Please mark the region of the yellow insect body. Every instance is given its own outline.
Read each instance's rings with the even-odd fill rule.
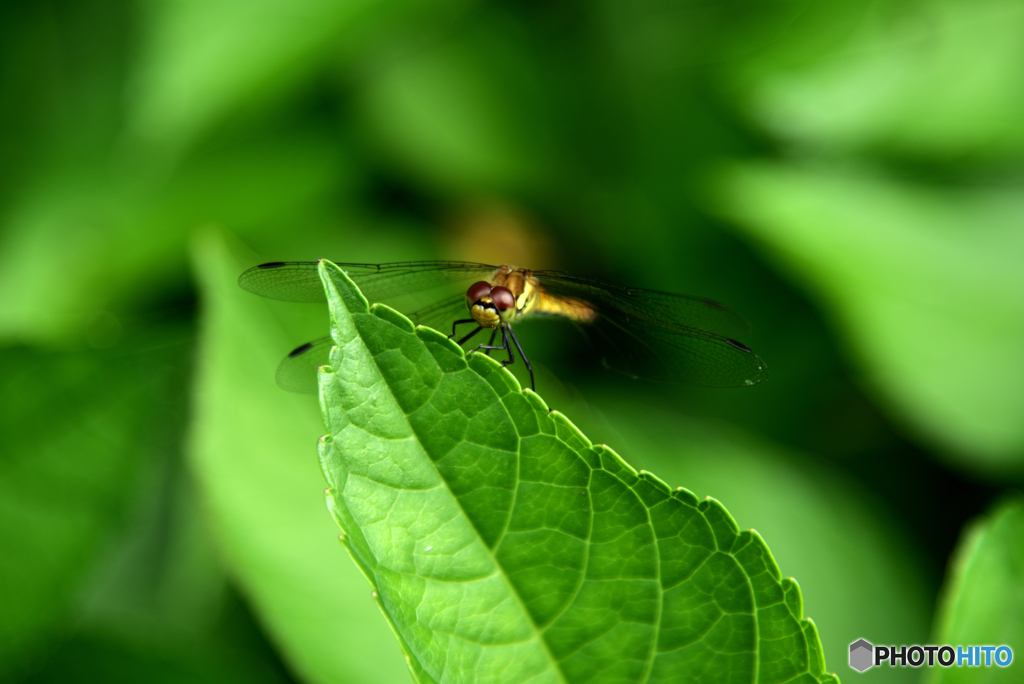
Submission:
[[[515,309],[501,314],[495,310],[489,297],[482,298],[479,303],[467,302],[472,316],[479,325],[486,328],[493,328],[498,326],[500,322],[510,322],[515,318],[533,313],[538,314],[558,315],[580,323],[592,323],[595,319],[598,313],[584,301],[572,298],[556,298],[546,293],[542,285],[533,275],[531,270],[504,265],[497,269],[488,281],[492,287],[504,287],[511,291],[516,301]]]

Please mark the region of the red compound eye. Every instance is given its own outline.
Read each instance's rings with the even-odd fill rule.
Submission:
[[[478,281],[469,287],[467,294],[467,299],[471,302],[476,302],[491,293],[491,285],[485,281]]]
[[[509,289],[500,286],[491,289],[490,294],[492,301],[499,312],[509,310],[515,308],[515,297]]]

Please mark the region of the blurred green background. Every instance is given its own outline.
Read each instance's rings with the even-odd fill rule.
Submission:
[[[669,0],[488,3],[465,0],[170,0],[71,0],[0,5],[0,676],[5,681],[408,682],[403,659],[323,504],[314,442],[323,430],[315,400],[276,389],[273,369],[288,349],[326,333],[326,307],[262,301],[234,285],[240,271],[261,261],[327,258],[355,262],[450,258],[568,270],[614,282],[716,298],[748,318],[756,332],[747,340],[772,370],[768,384],[719,391],[635,382],[601,370],[565,327],[541,322],[516,328],[536,367],[539,393],[589,435],[670,483],[722,501],[741,525],[761,532],[786,576],[796,576],[823,641],[829,668],[849,680],[848,643],[937,643],[936,599],[964,527],[1021,487],[1024,466],[1024,6],[1011,0],[812,2],[808,0]],[[923,673],[875,668],[864,681],[913,681]]]

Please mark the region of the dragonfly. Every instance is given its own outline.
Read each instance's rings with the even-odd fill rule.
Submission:
[[[472,326],[472,330],[456,340],[461,347],[484,330],[490,330],[490,341],[470,351],[507,352],[503,367],[515,363],[514,346],[530,375],[531,389],[535,389],[533,369],[513,328],[532,318],[557,317],[576,326],[605,366],[634,378],[711,387],[749,386],[768,380],[768,369],[760,357],[736,339],[750,332],[744,319],[714,300],[634,287],[624,287],[565,272],[456,261],[409,261],[376,264],[338,263],[371,303],[379,301],[405,314],[415,324],[435,328],[456,339],[459,327]],[[242,273],[237,281],[244,290],[269,298],[294,302],[326,302],[317,262],[277,262],[256,265]],[[326,337],[298,346],[281,362],[276,373],[277,384],[288,391],[317,393],[316,368],[328,364],[333,339]]]

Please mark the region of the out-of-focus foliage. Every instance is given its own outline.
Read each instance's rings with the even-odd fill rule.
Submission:
[[[166,413],[183,384],[170,376],[174,366],[161,363],[163,354],[152,348],[130,356],[113,353],[51,353],[23,348],[6,350],[0,368],[3,396],[11,398],[0,418],[5,457],[0,465],[0,514],[6,523],[0,530],[4,553],[0,568],[0,584],[4,590],[0,662],[17,661],[19,654],[31,650],[50,633],[59,632],[67,602],[97,549],[105,544],[112,528],[121,525],[138,473],[157,458],[166,434]],[[39,433],[40,418],[51,426],[47,432]],[[163,393],[165,401],[154,400]]]
[[[1024,358],[1017,353],[1024,327],[1024,270],[1019,266],[1024,247],[1024,200],[1019,191],[997,189],[930,188],[922,185],[878,178],[876,174],[842,172],[813,166],[759,166],[748,164],[725,173],[723,209],[779,254],[780,261],[810,283],[835,316],[871,387],[908,419],[920,439],[952,451],[966,468],[986,472],[1021,472],[1024,467]]]
[[[341,551],[322,503],[313,440],[320,432],[316,404],[278,393],[271,380],[278,355],[327,331],[324,308],[264,304],[232,289],[231,272],[264,260],[329,258],[357,262],[436,258],[502,259],[514,253],[521,266],[563,268],[616,282],[716,298],[749,318],[756,332],[748,341],[772,370],[770,382],[746,390],[718,391],[632,382],[601,370],[563,327],[542,322],[517,329],[538,372],[538,390],[595,438],[670,482],[721,500],[743,527],[754,526],[803,587],[807,612],[819,626],[829,668],[846,675],[845,648],[853,637],[917,643],[962,526],[1020,483],[1022,456],[1021,241],[1024,9],[1010,0],[877,0],[861,3],[766,0],[519,3],[415,2],[61,0],[0,6],[0,541],[0,678],[22,681],[405,681],[404,662],[359,576]],[[909,670],[872,670],[864,677],[909,681]],[[949,592],[971,591],[970,573]],[[262,378],[239,370],[264,363]]]
[[[831,8],[812,13],[787,35],[802,34],[794,45],[783,39],[770,48],[771,57],[759,56],[743,73],[753,81],[745,89],[750,114],[788,143],[822,152],[859,153],[952,163],[1010,162],[1024,153],[1024,133],[1018,123],[1024,114],[1024,93],[1008,85],[1024,78],[1024,8],[1012,0],[985,0],[970,3],[957,0],[935,0],[920,3],[876,2],[850,6],[855,16],[841,16],[841,35]],[[801,44],[823,27],[831,41],[827,45],[819,38],[814,53]]]
[[[194,262],[203,290],[202,350],[199,357],[194,396],[195,416],[189,454],[197,483],[207,503],[210,522],[229,569],[260,612],[268,630],[303,679],[315,682],[399,680],[406,675],[404,663],[360,573],[348,560],[341,544],[322,542],[337,539],[336,527],[324,511],[322,496],[324,482],[315,458],[305,458],[323,429],[312,397],[282,392],[274,383],[272,373],[251,373],[253,367],[272,367],[288,341],[263,302],[236,287],[241,262],[231,257],[220,235],[203,233],[194,243]]]
[[[1024,594],[1021,589],[1024,584],[1024,502],[1018,497],[1002,503],[985,518],[967,527],[951,564],[950,575],[943,590],[943,600],[937,619],[933,643],[996,645],[1020,643],[1024,629]],[[926,681],[944,684],[977,681],[968,669],[951,669],[933,673]],[[1016,677],[1009,669],[995,674],[989,681],[1012,681]]]
[[[1024,359],[1014,349],[1024,329],[1024,276],[1018,258],[1024,251],[1024,204],[1020,199],[1022,177],[1011,167],[1022,152],[1019,121],[1024,112],[1024,94],[1006,85],[1024,77],[1024,7],[1002,0],[973,3],[939,0],[914,5],[875,3],[845,25],[849,32],[811,59],[798,47],[778,44],[771,57],[744,70],[751,116],[806,158],[781,165],[737,165],[722,174],[718,208],[778,254],[783,266],[805,281],[835,317],[871,388],[909,422],[919,438],[956,457],[966,469],[990,473],[1021,473],[1024,456],[1024,422],[1019,419],[1024,401]]]

